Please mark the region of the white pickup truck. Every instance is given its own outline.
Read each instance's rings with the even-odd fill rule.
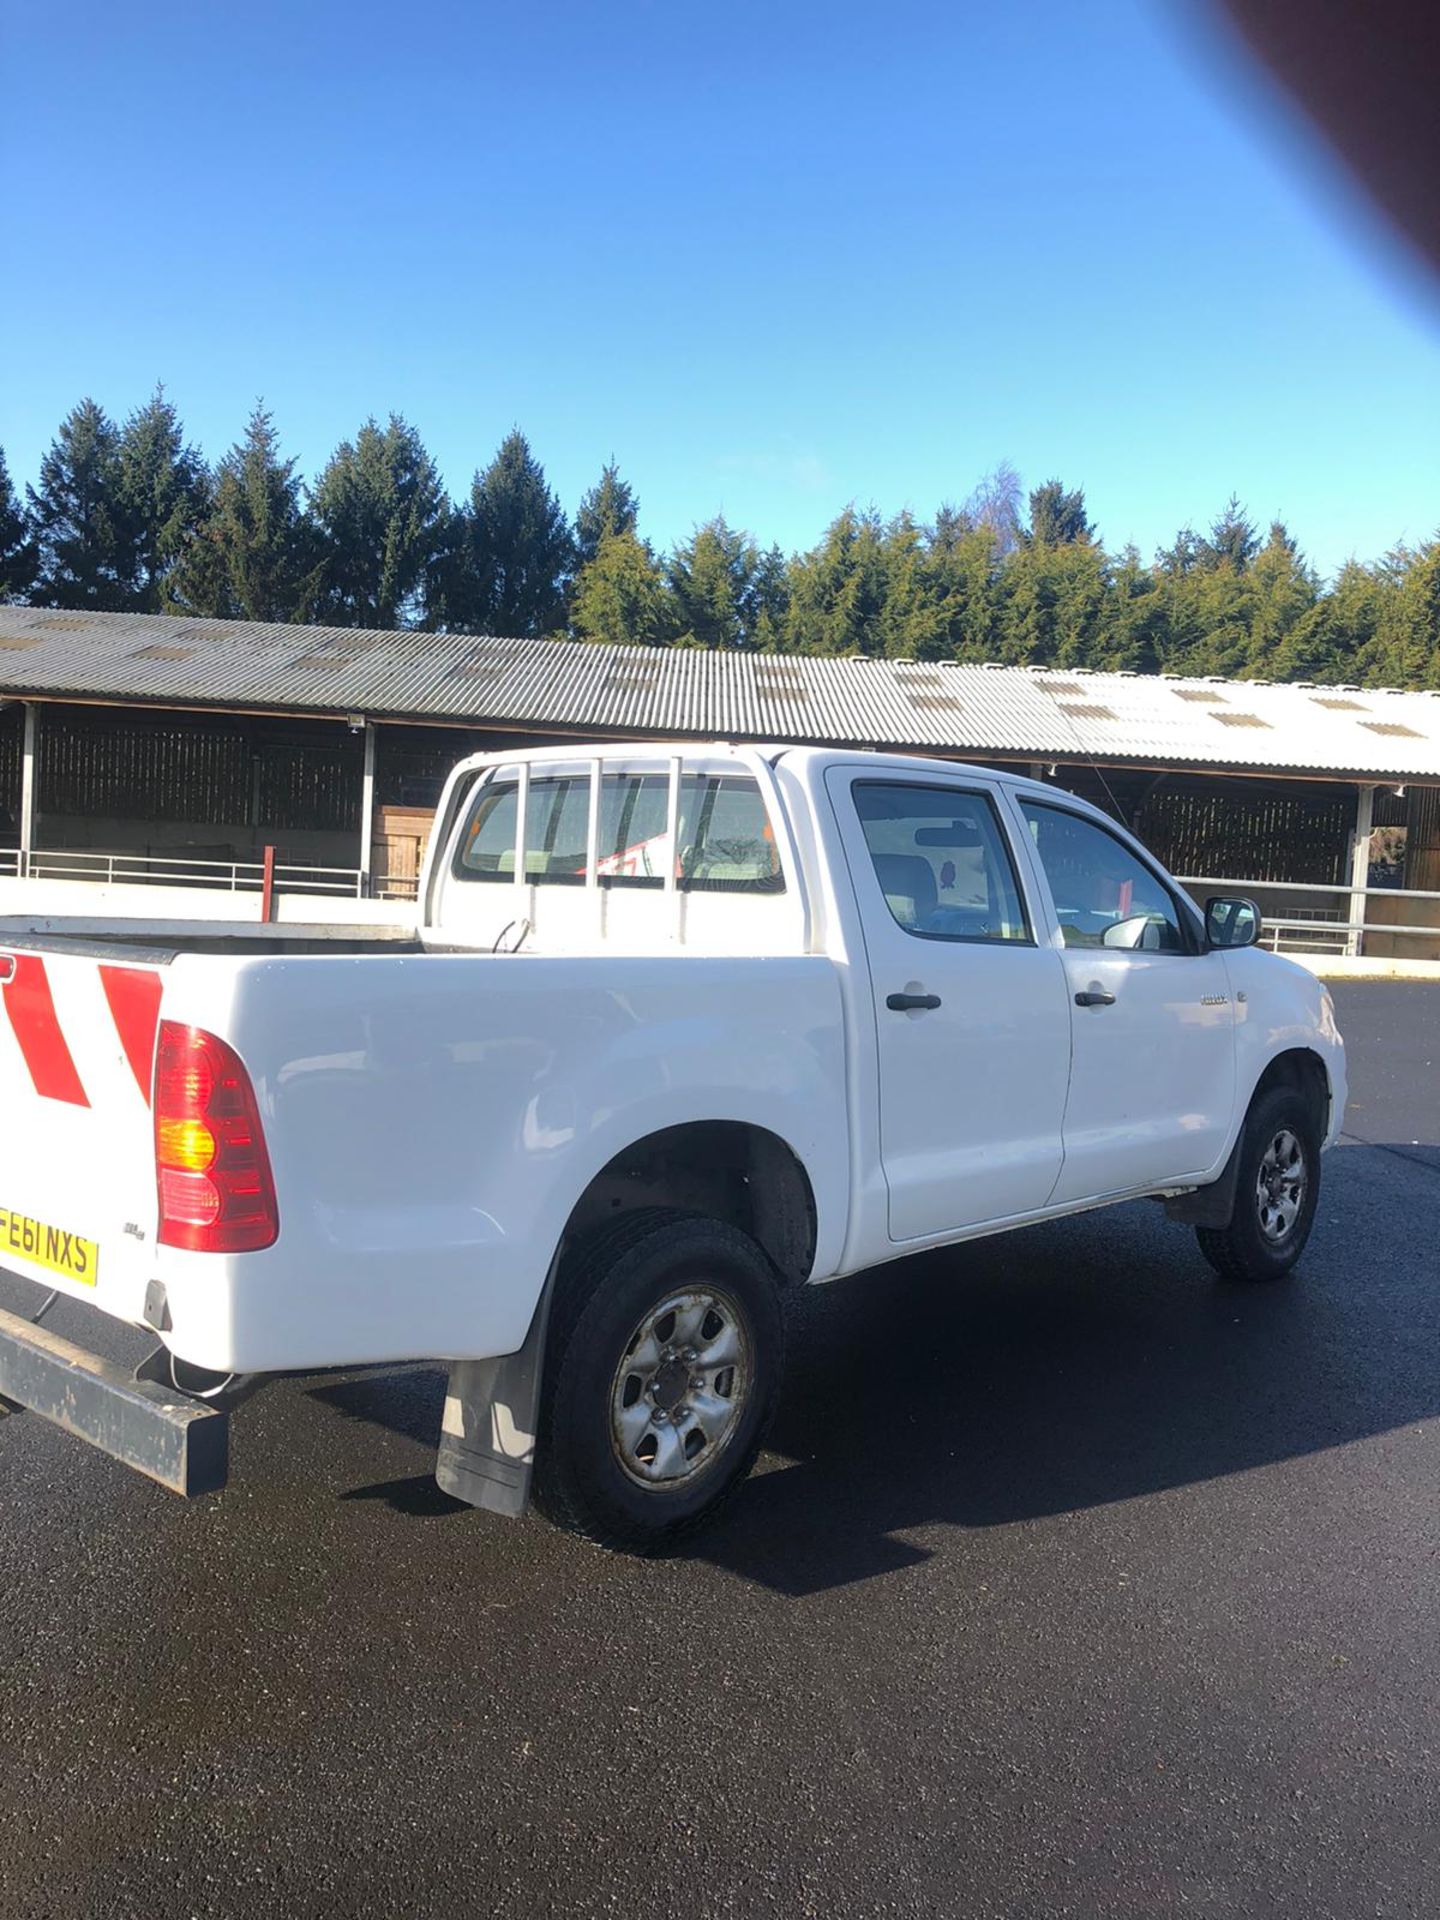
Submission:
[[[0,1313],[0,1391],[184,1492],[223,1484],[227,1410],[264,1375],[438,1358],[450,1367],[437,1477],[473,1503],[515,1513],[533,1496],[553,1518],[608,1543],[660,1548],[706,1516],[752,1465],[781,1382],[781,1289],[872,1268],[910,1253],[1144,1195],[1163,1198],[1222,1276],[1265,1281],[1294,1265],[1314,1221],[1322,1152],[1341,1128],[1346,1070],[1328,993],[1301,967],[1258,949],[1254,904],[1227,897],[1198,908],[1132,837],[1093,807],[1047,784],[961,765],[855,751],[650,744],[468,758],[448,780],[427,861],[413,942],[238,953],[220,937],[168,948],[35,937],[0,948],[0,1266],[157,1336],[156,1351],[134,1376],[15,1312]]]

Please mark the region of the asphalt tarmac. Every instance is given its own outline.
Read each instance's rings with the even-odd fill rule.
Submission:
[[[1348,1141],[1327,1158],[1318,1229],[1297,1278],[1268,1289],[1218,1284],[1188,1234],[1147,1203],[896,1265],[793,1300],[790,1374],[771,1450],[724,1520],[678,1561],[612,1558],[534,1522],[509,1523],[454,1505],[430,1479],[442,1379],[432,1370],[278,1383],[236,1414],[228,1492],[187,1505],[27,1415],[0,1421],[0,1908],[7,1920],[100,1916],[754,1916],[1285,1916],[1313,1920],[1440,1914],[1440,986],[1348,985],[1335,989],[1353,1076]]]

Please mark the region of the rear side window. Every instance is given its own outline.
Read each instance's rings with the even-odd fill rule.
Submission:
[[[902,928],[920,937],[976,942],[1030,942],[1031,936],[1013,863],[993,806],[986,796],[942,787],[860,781],[852,789],[865,840],[890,914]]]
[[[680,890],[768,894],[784,892],[783,877],[761,794],[753,778],[692,772],[681,779],[676,878]],[[602,887],[662,889],[669,846],[667,830],[668,774],[657,772],[607,772],[601,783],[597,878]],[[531,776],[526,814],[525,878],[530,884],[583,886],[586,882],[590,784],[588,772]],[[512,778],[484,784],[472,805],[455,859],[454,874],[464,880],[511,882],[515,879],[518,787]]]

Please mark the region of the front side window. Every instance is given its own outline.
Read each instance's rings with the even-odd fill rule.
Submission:
[[[761,792],[753,779],[722,774],[686,773],[681,780],[675,879],[681,891],[783,893],[784,881]],[[667,772],[606,772],[601,782],[597,875],[600,886],[615,888],[663,888],[669,847]],[[531,884],[582,886],[586,883],[590,790],[588,771],[563,774],[531,774],[526,813],[525,879]],[[518,788],[513,777],[501,777],[480,787],[462,833],[453,871],[459,879],[512,883],[515,877]]]
[[[1014,868],[994,808],[986,796],[943,787],[861,781],[851,789],[874,870],[891,915],[903,929],[920,937],[977,942],[1029,942],[1031,937]]]
[[[1066,947],[1188,952],[1190,947],[1174,897],[1153,872],[1106,829],[1064,808],[1024,800],[1020,802],[1049,884]]]

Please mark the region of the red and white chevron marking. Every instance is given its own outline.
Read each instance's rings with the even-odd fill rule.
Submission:
[[[0,953],[0,1001],[35,1093],[43,1099],[89,1108],[96,1078],[104,1075],[104,1062],[86,1061],[92,1049],[103,1047],[106,1058],[113,1059],[115,1038],[144,1101],[149,1104],[162,986],[160,974],[152,970],[122,965],[70,961],[52,971],[43,952]]]

